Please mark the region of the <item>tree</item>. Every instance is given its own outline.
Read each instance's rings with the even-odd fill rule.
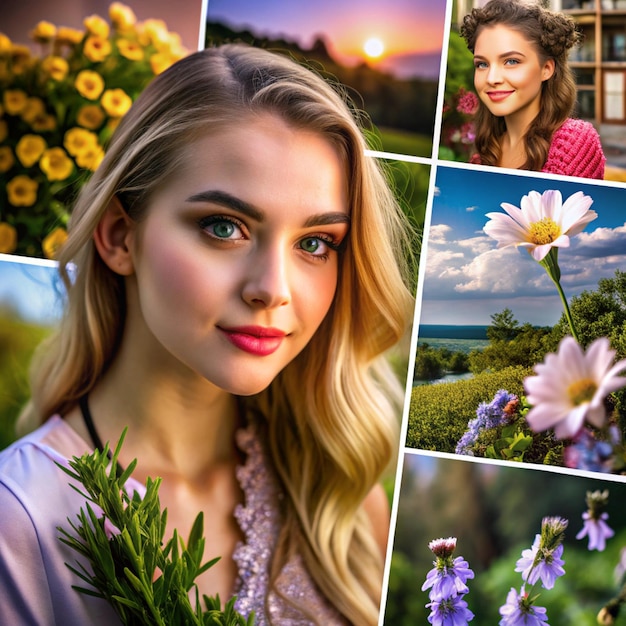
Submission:
[[[492,324],[488,327],[486,332],[489,340],[494,341],[500,340],[505,341],[509,341],[515,338],[519,332],[519,323],[515,318],[511,309],[506,308],[502,311],[491,315]]]

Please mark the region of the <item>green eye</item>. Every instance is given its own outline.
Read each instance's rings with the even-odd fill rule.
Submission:
[[[301,249],[302,249],[306,252],[313,254],[317,252],[320,248],[322,246],[322,242],[319,238],[315,237],[309,237],[302,240],[300,244]]]
[[[221,221],[213,224],[212,226],[213,234],[220,238],[231,238],[235,231],[235,226],[232,222],[226,221]]]

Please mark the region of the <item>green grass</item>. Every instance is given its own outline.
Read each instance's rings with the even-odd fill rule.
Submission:
[[[454,453],[458,441],[467,429],[468,421],[476,417],[476,410],[481,402],[489,402],[500,388],[521,396],[523,392],[522,380],[532,372],[529,368],[518,367],[507,367],[499,372],[480,374],[468,380],[414,387],[412,391],[406,443],[408,447]]]
[[[427,136],[420,135],[413,133],[386,128],[378,128],[383,151],[393,153],[430,158],[432,150],[432,138]]]
[[[30,395],[28,383],[28,369],[31,357],[35,348],[48,333],[49,329],[26,323],[18,319],[13,315],[0,313],[0,449],[6,448],[15,438],[14,426],[16,418]]]

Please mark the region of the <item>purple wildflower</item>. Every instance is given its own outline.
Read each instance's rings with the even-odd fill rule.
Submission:
[[[510,402],[518,398],[504,389],[497,391],[491,402],[487,403],[484,402],[480,404],[476,412],[477,417],[468,422],[468,429],[461,438],[457,444],[455,451],[457,454],[472,455],[471,447],[475,444],[482,431],[494,428],[507,422],[508,415],[504,410]]]
[[[589,509],[582,516],[585,521],[583,528],[576,536],[577,539],[581,539],[588,535],[589,540],[588,545],[588,550],[593,550],[604,551],[606,544],[606,540],[614,535],[614,531],[605,523],[608,518],[608,514],[604,510],[608,506],[609,490],[602,491],[597,490],[593,492],[587,492],[586,497],[586,502]]]
[[[594,550],[603,551],[606,546],[606,540],[614,535],[614,531],[605,523],[609,515],[605,512],[600,514],[599,518],[595,519],[591,516],[590,512],[585,512],[582,516],[584,520],[584,525],[582,530],[576,535],[576,539],[581,539],[588,535],[588,550]]]
[[[430,600],[440,600],[453,597],[467,593],[469,589],[465,583],[469,579],[474,578],[474,572],[469,568],[469,564],[461,557],[456,557],[450,565],[440,564],[437,559],[434,563],[435,567],[428,572],[426,580],[422,586],[422,591],[432,588],[429,594]]]
[[[612,444],[606,441],[597,440],[595,436],[587,428],[583,428],[572,444],[564,448],[564,462],[567,467],[598,472],[610,472],[612,468],[612,458],[613,448]]]
[[[522,579],[532,586],[540,579],[542,586],[547,589],[553,588],[556,578],[565,574],[563,567],[564,562],[561,558],[563,551],[562,541],[567,524],[567,520],[557,517],[547,517],[542,520],[541,534],[537,534],[531,548],[522,552],[522,557],[517,561],[515,571],[522,572]]]
[[[522,557],[517,561],[515,571],[522,572],[522,579],[532,586],[540,579],[543,587],[547,589],[553,588],[557,577],[565,574],[563,567],[564,562],[561,558],[563,551],[563,546],[559,545],[553,552],[547,553],[544,550],[540,555],[541,535],[537,533],[531,549],[523,550]]]
[[[547,625],[547,610],[543,607],[533,606],[532,601],[525,592],[523,587],[519,595],[514,587],[511,589],[507,596],[506,604],[499,609],[499,612],[502,617],[499,623],[500,626],[542,626]]]
[[[468,608],[467,602],[459,595],[438,600],[434,600],[425,606],[431,609],[431,613],[428,617],[428,622],[434,626],[467,626],[468,622],[472,620],[474,615]]]
[[[469,568],[469,564],[460,556],[453,559],[452,555],[456,547],[456,538],[450,537],[434,540],[429,543],[429,548],[437,558],[433,561],[434,568],[429,571],[422,587],[422,591],[430,588],[429,596],[432,601],[438,601],[464,594],[468,592],[466,581],[474,577],[474,572]]]

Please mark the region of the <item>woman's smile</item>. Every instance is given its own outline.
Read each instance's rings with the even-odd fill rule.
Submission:
[[[555,63],[550,59],[543,62],[533,44],[514,28],[501,24],[484,27],[477,37],[474,52],[474,64],[475,68],[474,81],[477,94],[493,115],[507,119],[507,123],[516,120],[523,129],[535,118],[539,111],[543,81],[551,77]]]
[[[287,333],[276,328],[257,326],[223,327],[218,326],[225,336],[233,345],[239,349],[254,355],[261,356],[267,356],[275,352],[280,346]]]
[[[348,233],[350,221],[345,167],[335,147],[326,138],[311,131],[294,128],[279,117],[268,113],[247,118],[239,123],[195,140],[185,152],[180,174],[164,184],[147,205],[146,216],[135,225],[132,240],[134,269],[129,296],[130,326],[126,335],[136,353],[151,354],[146,366],[198,375],[225,391],[243,396],[260,392],[306,346],[325,317],[333,301],[337,285],[342,244]]]

